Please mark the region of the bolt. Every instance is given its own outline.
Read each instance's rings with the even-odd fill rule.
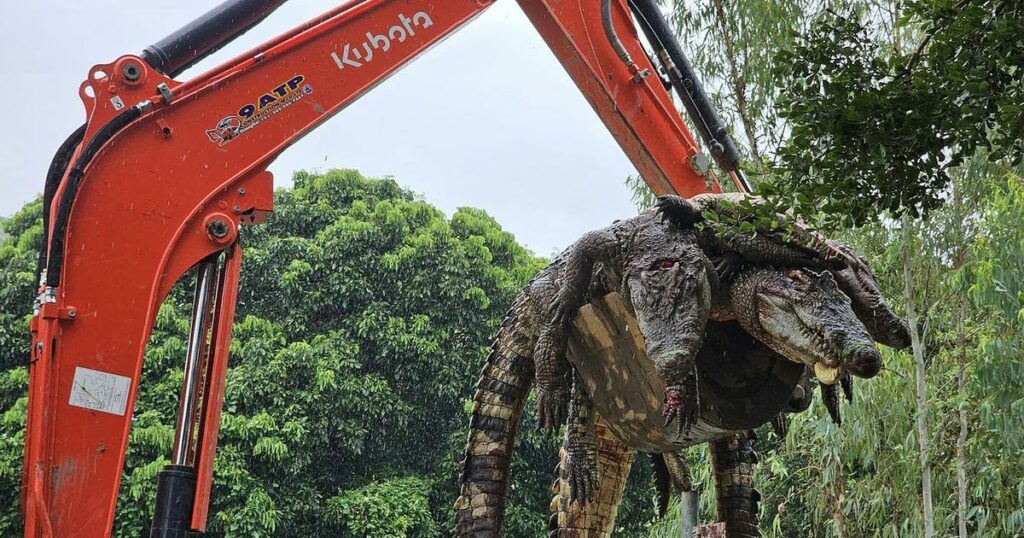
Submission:
[[[124,65],[122,72],[124,78],[129,82],[134,82],[138,80],[141,76],[141,71],[139,67],[135,62],[129,62]]]
[[[69,318],[70,318],[74,319],[77,315],[77,311],[73,310],[70,310],[68,313]]]
[[[208,231],[211,236],[217,239],[222,239],[228,236],[230,230],[228,224],[223,220],[218,219],[209,223],[208,227]]]
[[[243,187],[238,189],[238,194],[241,195],[245,195],[246,193],[246,189]]]

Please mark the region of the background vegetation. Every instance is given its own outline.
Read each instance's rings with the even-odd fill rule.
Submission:
[[[910,319],[916,332],[913,350],[885,353],[886,368],[876,379],[858,383],[855,403],[845,407],[843,427],[833,426],[820,403],[795,419],[785,441],[760,431],[759,487],[764,495],[762,529],[767,536],[1024,536],[1024,363],[1024,300],[1021,160],[1024,48],[1024,5],[1000,0],[874,0],[847,2],[824,0],[676,0],[670,3],[679,32],[747,154],[748,170],[761,193],[832,235],[850,242],[871,261],[892,304]],[[654,528],[652,536],[678,536],[677,522],[667,521]],[[701,475],[707,475],[701,448],[690,454]],[[706,497],[705,515],[712,517],[711,500]]]
[[[465,207],[449,217],[390,180],[368,179],[349,169],[318,174],[296,173],[293,188],[276,192],[276,211],[265,225],[244,229],[245,262],[231,354],[211,514],[212,534],[241,537],[276,536],[440,536],[452,528],[457,466],[462,457],[468,422],[468,400],[498,324],[523,284],[546,262],[529,253],[483,211]],[[155,475],[169,460],[190,313],[191,283],[183,282],[163,305],[147,351],[114,534],[131,538],[145,534],[155,497]],[[35,252],[41,237],[40,202],[35,201],[4,223],[9,236],[0,251],[0,536],[16,536],[19,526],[18,501],[27,381],[27,308],[32,299]],[[536,434],[529,415],[520,436],[507,525],[511,537],[544,534],[558,442]],[[625,528],[638,532],[652,517],[648,490],[638,486],[623,508]]]
[[[912,320],[916,335],[912,351],[885,351],[886,368],[876,379],[857,383],[855,403],[844,406],[844,426],[833,426],[820,403],[794,419],[786,440],[759,430],[762,531],[766,536],[1024,536],[1024,274],[1024,187],[1020,166],[1024,128],[1024,5],[1010,0],[674,0],[668,3],[681,37],[748,157],[748,171],[762,192],[833,236],[847,240],[868,257],[893,305]],[[481,210],[461,209],[449,217],[395,184],[344,171],[296,174],[294,188],[277,192],[277,211],[267,224],[245,231],[247,254],[231,361],[211,520],[215,534],[229,536],[436,536],[448,534],[471,389],[494,331],[519,287],[543,264]],[[4,222],[0,237],[0,535],[16,535],[20,523],[17,508],[25,407],[28,306],[32,301],[35,251],[41,239],[38,200]],[[190,297],[187,281],[164,304],[148,351],[115,529],[118,536],[140,536],[152,507],[155,474],[169,457]],[[537,435],[528,411],[517,448],[506,535],[528,537],[544,535],[556,442]],[[678,520],[655,521],[648,468],[637,464],[619,516],[620,536],[678,536]],[[705,450],[689,451],[697,480],[709,483]],[[713,517],[712,495],[702,497],[705,518]]]

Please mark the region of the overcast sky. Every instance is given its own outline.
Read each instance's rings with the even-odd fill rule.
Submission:
[[[584,232],[635,212],[623,180],[636,172],[513,0],[500,1],[480,18],[412,64],[290,148],[270,167],[280,187],[290,184],[291,172],[297,169],[355,168],[370,176],[390,175],[449,214],[462,205],[484,208],[533,251],[544,256],[567,245]],[[7,85],[5,106],[0,114],[0,215],[9,215],[41,190],[46,169],[57,146],[85,119],[77,89],[91,65],[109,62],[126,53],[136,53],[212,7],[208,0],[145,2],[118,0],[3,0],[0,34],[6,43],[0,48],[0,75]],[[337,5],[342,1],[292,0],[258,27],[181,77],[186,79]]]

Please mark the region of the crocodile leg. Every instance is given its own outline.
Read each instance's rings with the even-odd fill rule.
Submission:
[[[727,537],[732,538],[755,538],[759,537],[758,526],[758,504],[760,500],[760,494],[754,487],[753,469],[758,459],[752,447],[752,434],[748,432],[711,442],[709,446],[715,478],[718,513],[718,519],[725,522]]]
[[[568,372],[569,366],[565,355],[569,325],[573,316],[584,303],[594,274],[595,264],[599,262],[607,262],[619,256],[619,242],[613,233],[604,230],[588,232],[565,252],[556,280],[539,281],[533,286],[537,289],[534,294],[538,305],[550,305],[550,320],[545,320],[541,326],[533,357],[536,367],[536,399],[539,427],[549,434],[554,433],[566,419],[569,382]]]
[[[552,515],[549,521],[549,538],[610,538],[614,526],[618,508],[634,457],[634,452],[619,441],[599,416],[594,424],[597,443],[598,486],[591,502],[584,504],[571,502],[570,483],[567,470],[569,454],[564,446],[560,451],[560,463],[558,469],[558,476],[552,488],[554,495],[551,504]]]
[[[565,257],[560,276],[561,285],[552,307],[552,322],[566,328],[578,309],[583,305],[586,299],[586,293],[591,283],[596,262],[614,265],[621,265],[621,256],[619,239],[612,233],[606,230],[598,230],[587,233],[565,251]]]
[[[557,432],[566,419],[569,401],[570,379],[570,366],[566,357],[567,329],[563,325],[550,322],[548,308],[554,304],[559,288],[556,280],[561,270],[555,270],[531,282],[529,292],[534,304],[538,305],[540,319],[537,339],[532,354],[536,375],[536,403],[538,427],[549,435]]]
[[[570,501],[586,504],[597,490],[598,479],[597,458],[597,443],[595,429],[595,414],[592,403],[578,374],[573,372],[572,395],[564,444],[567,454],[566,467],[570,490]]]

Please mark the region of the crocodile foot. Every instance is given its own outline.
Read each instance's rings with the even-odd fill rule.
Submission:
[[[567,327],[571,322],[578,310],[578,306],[560,293],[556,298],[551,308],[551,323],[556,326],[561,327]]]
[[[821,392],[822,400],[833,423],[839,426],[842,425],[838,387],[834,384],[831,385],[821,384]]]
[[[842,390],[845,397],[848,403],[853,403],[854,399],[853,386],[853,381],[851,375],[848,373],[844,373],[839,379]]]
[[[684,228],[689,226],[702,220],[701,212],[689,201],[677,195],[664,195],[658,197],[656,205],[657,211],[660,216],[662,221],[667,221],[677,228]]]
[[[565,423],[568,413],[568,409],[569,393],[567,389],[558,389],[551,391],[537,389],[536,405],[538,425],[539,429],[550,435],[556,433],[561,426]]]
[[[713,259],[713,263],[720,282],[724,282],[731,281],[745,266],[743,257],[733,252],[726,252],[719,256]]]
[[[597,467],[593,458],[586,453],[575,453],[571,450],[567,459],[567,479],[569,486],[570,502],[579,502],[581,506],[591,500],[598,489],[599,483]]]
[[[772,418],[771,423],[773,430],[778,437],[785,439],[789,428],[789,420],[785,413],[780,413]]]
[[[677,433],[682,434],[688,432],[692,426],[696,424],[699,414],[699,399],[695,375],[683,383],[685,384],[669,386],[666,390],[663,413],[666,426],[674,420],[677,420]]]

